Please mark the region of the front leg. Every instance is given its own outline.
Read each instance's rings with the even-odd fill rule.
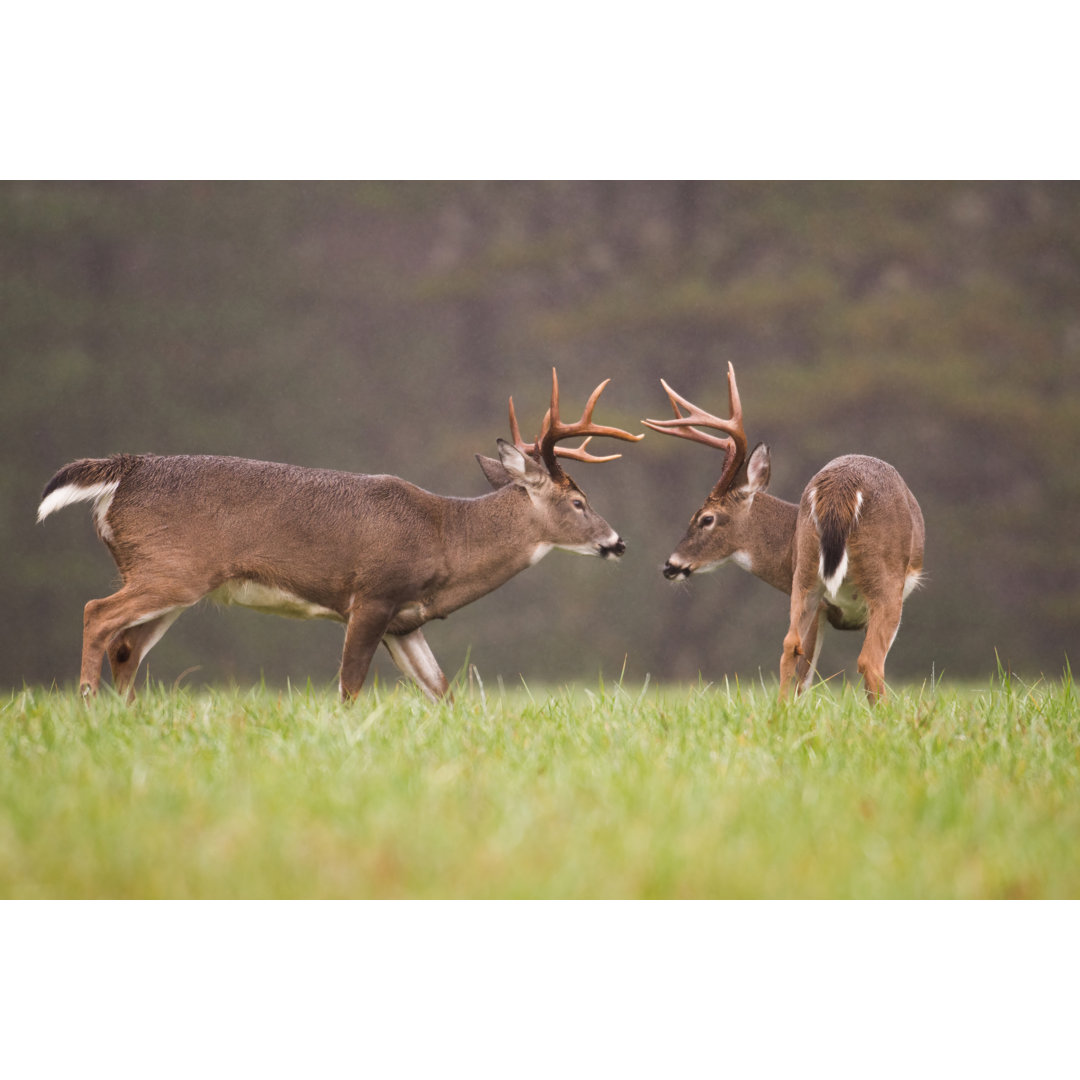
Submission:
[[[399,670],[414,681],[435,702],[448,694],[449,684],[419,628],[410,633],[400,635],[388,634],[383,638],[383,642]]]
[[[352,607],[347,623],[340,675],[340,693],[343,701],[349,701],[357,695],[363,684],[372,658],[393,616],[393,608],[385,603],[358,600]]]

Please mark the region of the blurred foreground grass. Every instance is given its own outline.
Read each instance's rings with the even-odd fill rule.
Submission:
[[[432,706],[408,689],[374,690],[349,707],[319,690],[190,692],[152,688],[131,709],[107,692],[87,710],[74,694],[28,688],[0,702],[0,896],[8,898],[565,897],[812,898],[1078,897],[1080,886],[1080,710],[1070,675],[1060,682],[1024,686],[1003,677],[983,687],[910,689],[872,712],[856,690],[821,687],[789,708],[777,705],[771,688],[582,686],[490,692],[461,689],[456,704]]]

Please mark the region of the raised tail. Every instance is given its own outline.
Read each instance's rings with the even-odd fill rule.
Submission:
[[[41,522],[51,514],[70,504],[85,501],[95,501],[95,516],[100,531],[105,513],[120,482],[138,460],[138,455],[119,454],[105,459],[82,459],[66,465],[55,474],[45,487],[37,513],[37,522]]]

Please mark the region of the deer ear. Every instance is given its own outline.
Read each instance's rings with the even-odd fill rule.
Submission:
[[[747,482],[741,489],[743,493],[751,495],[765,491],[769,483],[771,468],[769,447],[763,443],[759,443],[754,449],[747,462]]]
[[[476,453],[476,458],[485,476],[492,488],[497,490],[513,482],[513,478],[499,461]]]
[[[497,442],[502,467],[509,476],[509,481],[533,488],[537,487],[550,479],[546,471],[528,455],[523,453],[515,446],[499,438]]]

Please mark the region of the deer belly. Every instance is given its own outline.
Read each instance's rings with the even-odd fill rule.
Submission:
[[[343,621],[337,612],[306,600],[287,590],[248,580],[230,580],[209,594],[209,599],[220,604],[242,606],[265,613],[300,619],[324,618]]]
[[[868,610],[865,598],[860,591],[848,581],[844,581],[834,596],[825,600],[826,614],[829,622],[834,628],[855,630],[865,628],[868,617]]]

